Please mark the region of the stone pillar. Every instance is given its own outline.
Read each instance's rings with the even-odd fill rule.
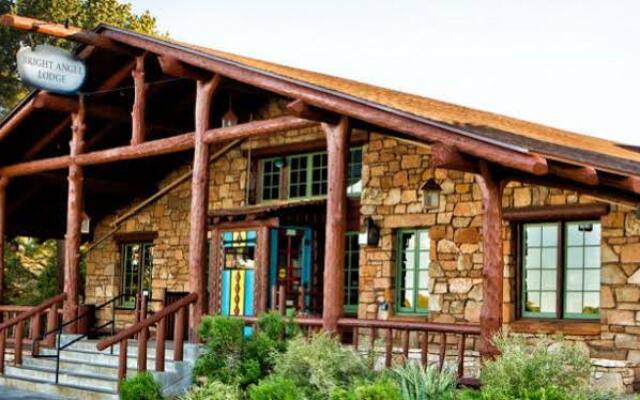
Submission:
[[[345,240],[347,213],[347,199],[346,195],[347,179],[347,166],[349,127],[349,120],[344,116],[337,125],[322,124],[322,128],[326,135],[328,158],[328,184],[325,237],[323,305],[323,328],[329,332],[336,332],[338,319],[342,316],[344,299],[344,282]]]

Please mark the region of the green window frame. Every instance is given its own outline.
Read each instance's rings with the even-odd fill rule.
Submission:
[[[352,314],[357,312],[359,300],[359,270],[360,248],[358,240],[359,232],[352,231],[346,233],[345,256],[345,275],[344,288],[345,292],[344,301],[344,312]]]
[[[582,319],[597,320],[600,316],[600,285],[601,263],[600,253],[601,237],[601,226],[599,221],[590,220],[588,221],[564,221],[541,223],[525,223],[522,227],[520,252],[521,290],[521,316],[527,318],[560,319]]]
[[[326,151],[290,155],[286,157],[275,157],[260,160],[259,169],[259,202],[266,202],[281,199],[281,193],[286,193],[289,199],[320,198],[326,196],[328,189],[328,156]],[[360,196],[362,189],[362,147],[354,147],[349,150],[347,173],[347,196]],[[282,191],[281,182],[282,167],[278,167],[278,163],[286,164],[286,191]]]
[[[121,244],[121,279],[120,294],[128,294],[121,299],[119,307],[129,309],[135,308],[135,295],[143,291],[148,291],[148,298],[152,298],[152,281],[153,259],[153,251],[154,245],[150,242],[139,242],[135,243],[125,243]]]
[[[431,261],[430,252],[430,239],[428,229],[404,229],[397,232],[395,291],[395,313],[402,315],[427,315],[429,310],[429,266]]]

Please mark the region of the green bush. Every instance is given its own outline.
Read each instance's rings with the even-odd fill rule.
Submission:
[[[199,357],[194,368],[194,377],[199,380],[216,380],[229,385],[245,388],[257,382],[267,376],[273,368],[275,356],[286,350],[286,341],[296,333],[296,327],[292,322],[288,322],[278,315],[272,313],[261,316],[256,325],[257,329],[247,338],[244,333],[244,322],[237,318],[219,316],[203,318],[198,333],[207,344],[208,350]]]
[[[137,374],[130,378],[126,379],[121,383],[120,390],[120,400],[162,400],[161,389],[159,384],[155,380],[152,374],[148,372]]]
[[[425,368],[415,363],[410,362],[401,367],[397,367],[392,370],[392,376],[398,384],[401,394],[403,400],[420,400],[427,399],[450,400],[455,399],[457,388],[457,378],[452,372],[444,370],[442,372],[434,365]]]
[[[195,386],[188,392],[179,399],[183,400],[241,400],[240,391],[236,387],[222,383],[218,381],[208,381],[200,386]]]
[[[355,385],[347,389],[343,388],[339,388],[334,391],[331,396],[331,400],[401,400],[400,392],[396,383],[388,378],[383,377],[372,382],[363,382]]]
[[[248,391],[248,398],[251,400],[302,400],[303,398],[300,392],[296,387],[295,383],[291,380],[283,377],[276,376],[262,380],[259,384],[251,386]]]
[[[495,361],[486,362],[481,371],[482,393],[490,400],[534,399],[571,399],[578,395],[586,393],[590,375],[591,367],[590,358],[574,345],[561,342],[552,344],[549,340],[543,339],[538,340],[532,345],[527,344],[524,338],[515,335],[502,334],[493,339],[501,354]]]
[[[338,388],[349,388],[353,383],[371,378],[372,373],[363,360],[353,351],[344,347],[334,338],[326,334],[318,334],[308,340],[303,337],[296,337],[290,341],[286,352],[277,357],[274,369],[274,375],[281,377],[291,379],[306,399],[328,400],[332,393]]]

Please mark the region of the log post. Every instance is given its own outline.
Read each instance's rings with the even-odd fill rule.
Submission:
[[[131,144],[135,145],[143,143],[145,139],[146,129],[145,119],[146,99],[145,72],[145,55],[137,56],[135,67],[132,71],[132,75],[134,83],[134,102],[131,114],[132,118],[132,131]]]
[[[80,253],[82,208],[83,174],[82,167],[73,162],[69,166],[68,187],[67,229],[65,239],[64,291],[68,296],[64,304],[64,320],[68,321],[73,319],[77,316],[78,304],[78,298]],[[79,110],[72,114],[72,138],[70,144],[70,154],[72,159],[81,153],[84,146],[85,116],[84,100],[81,95]],[[72,324],[67,327],[67,333],[76,333],[77,324]]]
[[[323,302],[323,329],[329,332],[337,332],[337,323],[343,312],[344,270],[344,259],[347,212],[347,202],[346,195],[347,177],[346,173],[347,167],[349,127],[349,120],[344,116],[337,125],[322,123],[322,128],[326,135],[327,141],[328,163],[328,187],[326,211]]]
[[[205,264],[207,243],[207,221],[209,182],[209,146],[205,141],[206,132],[209,128],[212,98],[220,82],[220,75],[215,75],[210,81],[197,81],[197,89],[195,111],[195,120],[194,155],[192,179],[192,192],[190,216],[189,269],[189,275],[190,291],[198,294],[198,299],[191,309],[189,324],[189,340],[193,342],[197,341],[197,330],[201,317],[206,311],[206,268]]]
[[[5,263],[4,258],[5,244],[6,222],[7,218],[6,213],[6,191],[8,184],[8,178],[4,177],[0,177],[0,303],[2,303],[4,294],[4,279]]]
[[[480,328],[481,332],[480,353],[483,358],[490,358],[495,356],[498,352],[492,341],[493,337],[501,328],[503,317],[503,253],[502,230],[502,195],[504,184],[494,171],[490,169],[486,161],[480,161],[480,175],[477,175],[477,181],[481,190],[483,200],[483,243],[484,263],[482,272],[483,284],[483,301],[480,314]]]

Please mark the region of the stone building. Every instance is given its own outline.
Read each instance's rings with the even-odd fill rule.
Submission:
[[[11,180],[7,193],[8,226],[0,225],[9,234],[27,233],[60,237],[68,235],[65,289],[74,298],[75,249],[69,239],[79,228],[78,217],[89,223],[83,303],[99,305],[117,298],[116,322],[120,330],[138,322],[136,294],[144,291],[156,311],[194,292],[199,296],[188,321],[192,330],[203,313],[252,317],[272,308],[313,321],[329,330],[361,328],[350,340],[381,330],[398,331],[386,348],[427,346],[459,333],[463,349],[485,356],[494,352],[489,338],[502,327],[532,337],[552,333],[580,343],[598,366],[594,377],[603,385],[631,391],[640,363],[640,224],[637,207],[640,191],[640,155],[635,148],[403,93],[197,47],[160,40],[105,26],[95,34],[125,47],[145,51],[136,67],[128,54],[109,57],[103,42],[87,44],[93,51],[79,50],[94,73],[85,92],[97,92],[124,68],[117,95],[86,95],[85,105],[73,98],[73,114],[86,107],[88,133],[76,155],[69,156],[64,132],[69,122],[58,95],[36,91],[0,125],[0,176]],[[70,178],[69,190],[50,187],[66,176],[47,171],[84,169],[84,209],[68,207],[69,223],[59,216],[66,202],[83,189]],[[222,76],[210,107],[202,99],[205,83]],[[134,110],[132,119],[117,120],[105,111],[116,107]],[[98,324],[110,321],[110,309],[97,311]],[[44,191],[49,190],[50,206],[40,207]],[[45,173],[48,185],[33,186]],[[432,338],[423,332],[441,332],[443,336]],[[202,117],[202,103],[212,116]],[[147,98],[134,89],[145,87]],[[59,118],[67,125],[56,131]],[[74,316],[74,304],[64,306]]]

